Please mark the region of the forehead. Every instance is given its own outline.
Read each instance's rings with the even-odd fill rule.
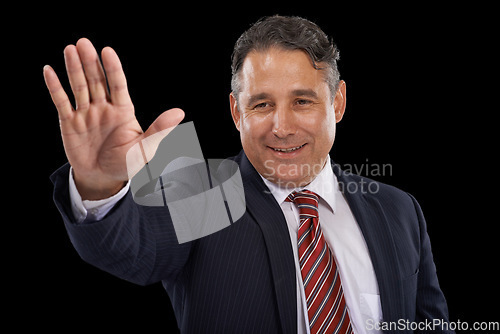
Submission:
[[[304,51],[298,50],[285,50],[273,47],[263,51],[253,51],[248,54],[244,61],[241,72],[242,89],[241,93],[245,95],[259,93],[263,91],[267,93],[283,93],[287,91],[291,91],[303,89],[311,89],[320,93],[319,91],[328,90],[328,86],[325,80],[324,70],[315,69],[311,59]]]

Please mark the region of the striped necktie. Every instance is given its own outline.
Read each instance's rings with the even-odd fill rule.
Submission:
[[[311,334],[322,333],[333,333],[344,334],[353,332],[344,296],[339,273],[332,253],[325,240],[319,223],[318,210],[318,195],[308,190],[291,193],[286,200],[295,204],[299,210],[300,220],[298,234],[298,255],[305,292]]]

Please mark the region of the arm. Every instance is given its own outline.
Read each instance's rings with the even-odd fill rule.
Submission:
[[[65,164],[51,176],[54,187],[54,201],[63,218],[70,239],[77,252],[83,260],[101,269],[118,277],[137,284],[146,285],[162,280],[173,280],[188,259],[191,243],[179,244],[168,211],[167,207],[150,208],[137,205],[133,200],[129,191],[101,221],[79,224],[75,221],[69,198],[69,165]]]

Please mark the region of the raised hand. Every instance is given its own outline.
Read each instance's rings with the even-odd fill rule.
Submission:
[[[102,66],[94,46],[88,39],[82,38],[74,45],[68,45],[64,50],[66,68],[71,88],[75,98],[76,108],[73,107],[56,74],[50,66],[45,66],[43,71],[46,84],[58,112],[64,148],[69,162],[73,168],[75,182],[82,198],[93,200],[109,197],[120,190],[128,179],[126,160],[127,151],[137,142],[160,131],[173,127],[180,123],[185,113],[179,109],[171,109],[160,115],[144,133],[135,116],[134,109],[127,87],[126,79],[119,59],[115,51],[109,47],[104,48],[101,54]]]

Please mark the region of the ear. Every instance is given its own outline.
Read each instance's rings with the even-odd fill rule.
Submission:
[[[230,104],[231,114],[236,127],[239,132],[240,130],[240,123],[241,115],[239,111],[237,101],[232,92],[229,95],[230,100]]]
[[[336,122],[339,123],[342,118],[344,114],[346,105],[346,86],[345,81],[341,80],[339,83],[337,91],[333,101],[335,113]]]

